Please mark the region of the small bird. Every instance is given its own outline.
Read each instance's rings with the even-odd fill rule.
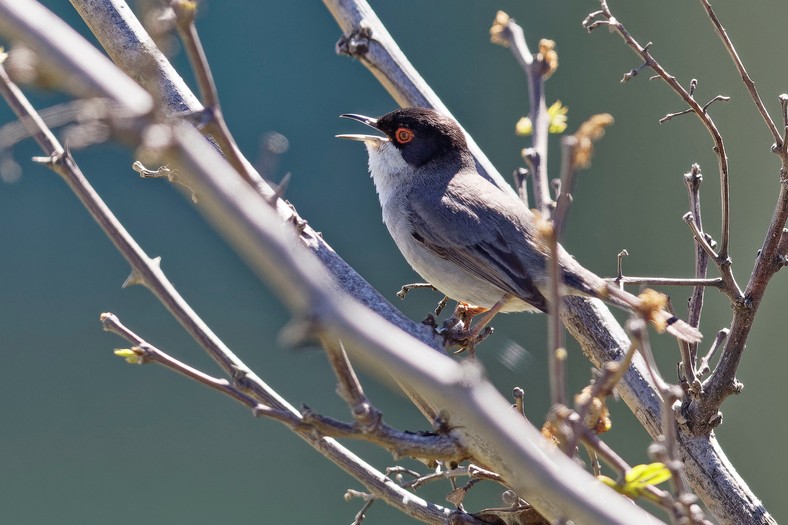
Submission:
[[[431,109],[411,107],[398,109],[376,119],[356,114],[340,115],[378,129],[384,135],[344,134],[336,137],[364,142],[369,156],[369,170],[381,203],[383,220],[396,244],[407,261],[420,276],[451,299],[478,307],[474,313],[487,312],[472,331],[474,335],[499,312],[538,311],[547,312],[549,279],[548,254],[537,230],[537,216],[512,192],[506,192],[478,173],[461,128],[454,120]],[[558,256],[564,294],[594,297],[639,313],[680,339],[693,343],[701,340],[701,332],[663,309],[649,308],[645,301],[613,285],[582,266],[559,245]]]

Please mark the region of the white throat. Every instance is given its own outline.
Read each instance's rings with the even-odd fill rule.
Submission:
[[[402,192],[404,184],[409,182],[405,177],[406,170],[412,169],[404,160],[399,150],[390,142],[365,142],[368,151],[369,161],[369,170],[384,210],[394,196]]]

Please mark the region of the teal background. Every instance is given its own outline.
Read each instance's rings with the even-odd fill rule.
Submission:
[[[27,159],[40,153],[29,140],[13,149],[24,173],[17,183],[0,185],[0,417],[0,521],[7,523],[184,523],[314,521],[349,524],[361,503],[343,501],[345,488],[363,488],[275,422],[255,418],[234,402],[158,367],[130,367],[111,352],[127,343],[100,330],[98,314],[109,310],[155,345],[194,365],[215,373],[215,366],[143,287],[120,288],[130,269],[60,179]],[[613,275],[618,251],[629,249],[624,271],[636,275],[689,276],[692,270],[692,239],[680,216],[688,209],[681,175],[696,161],[704,170],[703,200],[705,228],[719,239],[719,183],[710,138],[695,117],[681,117],[660,126],[659,117],[685,108],[661,81],[649,81],[645,72],[623,86],[618,80],[639,61],[617,36],[602,29],[587,35],[579,24],[596,3],[558,0],[529,2],[420,2],[374,1],[373,7],[419,71],[506,176],[522,163],[518,153],[528,142],[513,135],[515,121],[528,110],[524,78],[509,51],[489,43],[488,29],[497,9],[504,9],[523,25],[532,49],[541,37],[556,39],[561,67],[547,83],[548,104],[558,98],[569,107],[569,131],[593,113],[610,112],[617,120],[599,145],[591,168],[580,175],[564,244],[583,264],[603,275]],[[203,4],[198,23],[230,127],[250,160],[261,159],[261,137],[272,130],[287,136],[290,149],[265,171],[275,181],[292,172],[287,198],[357,271],[413,318],[421,319],[439,297],[419,290],[402,303],[393,295],[401,284],[418,280],[385,232],[362,146],[333,139],[334,133],[361,132],[356,124],[336,118],[342,112],[379,115],[394,108],[393,101],[361,65],[332,51],[341,31],[321,3],[234,1]],[[130,168],[133,154],[118,146],[102,145],[75,152],[76,159],[98,191],[151,256],[162,255],[163,267],[180,291],[227,344],[289,401],[349,420],[322,353],[317,349],[289,350],[277,345],[277,333],[289,319],[281,306],[183,196],[161,180],[140,180]],[[772,141],[700,5],[672,0],[667,2],[612,2],[615,14],[684,85],[698,78],[697,98],[703,102],[720,93],[733,99],[710,108],[730,150],[732,197],[732,258],[741,287],[746,283],[778,190],[778,161],[769,151]],[[784,403],[786,276],[778,274],[768,290],[739,372],[745,391],[724,404],[724,423],[716,432],[731,460],[778,521],[787,519]],[[548,409],[544,317],[517,314],[496,318],[494,334],[479,355],[493,381],[507,397],[515,386],[525,387],[528,417],[538,424]],[[714,3],[773,116],[779,116],[778,95],[786,90],[786,67],[780,52],[788,42],[783,26],[788,6],[776,0],[746,3],[723,0]],[[428,426],[397,392],[363,372],[365,388],[391,424],[416,431]],[[648,439],[621,403],[614,403],[614,429],[606,438],[631,463],[645,462]],[[726,300],[711,291],[702,323],[707,342],[731,317]],[[654,342],[666,378],[675,379],[676,346],[668,337],[657,337]],[[569,362],[572,388],[580,388],[589,375],[589,365],[573,346]],[[480,488],[466,501],[469,510],[499,505],[496,487]],[[378,502],[367,513],[370,523],[402,523],[411,521]],[[399,462],[368,444],[349,445],[380,469]],[[45,2],[85,35],[89,32],[65,1]],[[63,96],[27,90],[39,109],[62,102]],[[420,491],[440,504],[450,487],[441,482]],[[552,176],[558,175],[558,139],[552,139]],[[688,291],[674,290],[674,303],[682,310]],[[174,60],[191,84],[182,54]],[[2,107],[0,123],[11,121],[10,111]]]

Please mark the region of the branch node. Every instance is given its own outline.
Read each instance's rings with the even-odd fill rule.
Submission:
[[[339,55],[346,55],[354,58],[358,58],[362,57],[368,53],[370,44],[373,40],[372,32],[369,27],[364,26],[362,21],[361,27],[347,35],[343,35],[337,42],[335,46],[335,52]]]

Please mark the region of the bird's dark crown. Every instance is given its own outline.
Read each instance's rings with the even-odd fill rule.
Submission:
[[[441,160],[464,161],[471,158],[463,132],[459,126],[454,120],[431,109],[411,107],[398,109],[378,118],[376,127],[385,134],[401,152],[405,161],[412,166],[418,167],[435,160]],[[413,133],[407,141],[401,139],[409,137],[406,132],[398,137],[403,129]]]

